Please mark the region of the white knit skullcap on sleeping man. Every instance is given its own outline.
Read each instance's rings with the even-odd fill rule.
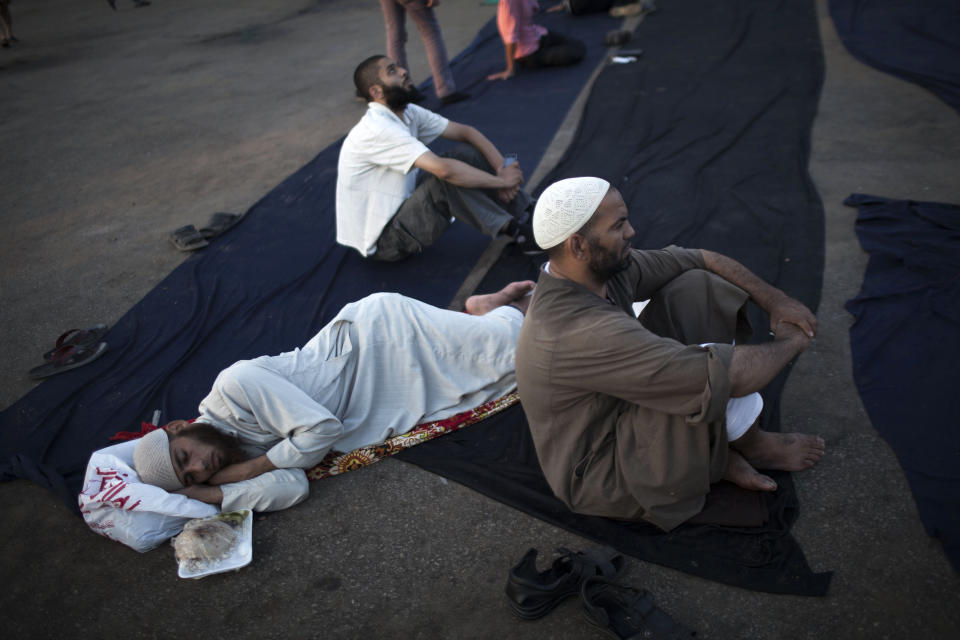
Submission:
[[[175,472],[170,453],[169,439],[165,430],[161,428],[153,431],[142,437],[134,449],[134,468],[143,483],[157,486],[169,492],[183,487]]]
[[[597,209],[610,187],[609,182],[600,178],[592,177],[578,177],[561,180],[548,186],[539,197],[535,207],[532,226],[535,240],[539,247],[546,250],[559,245],[585,225]]]

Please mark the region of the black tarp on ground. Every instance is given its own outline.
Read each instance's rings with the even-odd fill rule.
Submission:
[[[542,186],[567,176],[592,175],[604,177],[620,188],[628,205],[638,248],[657,248],[672,243],[715,250],[735,258],[769,281],[816,310],[822,281],[824,238],[823,207],[807,173],[809,137],[823,75],[822,53],[813,4],[748,0],[720,3],[673,0],[638,28],[633,44],[645,50],[639,63],[607,66],[597,79],[576,138],[560,164]],[[713,526],[683,526],[668,535],[642,524],[628,524],[570,514],[551,494],[540,471],[526,425],[518,431],[513,424],[524,419],[518,407],[473,427],[400,454],[401,459],[412,461],[565,528],[617,547],[621,552],[730,584],[777,593],[824,594],[831,574],[813,574],[788,529],[797,516],[797,501],[789,474],[774,474],[781,488],[770,505],[771,523],[760,530],[736,530]],[[517,256],[507,256],[493,269],[481,288],[490,289],[522,273],[529,278],[537,273]],[[786,378],[784,373],[765,390],[764,428],[779,429],[779,396]],[[755,309],[751,319],[758,337],[765,338],[768,325],[763,313]]]
[[[929,535],[939,537],[953,566],[960,571],[960,394],[957,390],[957,360],[960,355],[960,205],[894,200],[854,193],[844,203],[859,208],[856,229],[862,247],[870,255],[861,290],[845,307],[857,318],[850,331],[854,380],[872,423],[896,453],[913,492],[921,518]]]
[[[955,0],[829,0],[830,13],[843,44],[854,57],[864,63],[925,87],[960,112],[960,3]]]
[[[647,51],[640,64],[607,69],[590,104],[579,139],[558,175],[602,172],[623,189],[635,214],[648,218],[640,246],[658,246],[672,241],[725,251],[815,308],[822,266],[822,211],[806,175],[808,133],[823,69],[813,7],[745,0],[707,7],[691,0],[674,0],[640,27],[638,44]],[[57,489],[71,503],[88,452],[105,444],[107,435],[134,426],[161,407],[165,419],[191,414],[219,370],[239,358],[285,350],[303,342],[344,304],[376,290],[394,290],[444,307],[487,242],[468,229],[454,229],[423,256],[392,265],[369,263],[332,243],[336,144],[256,204],[244,223],[176,270],[116,325],[108,338],[114,348],[98,362],[50,380],[0,416],[0,478],[29,477]],[[771,526],[748,534],[715,527],[685,527],[679,534],[661,535],[650,527],[560,513],[538,470],[521,410],[515,408],[472,427],[407,451],[401,457],[537,516],[616,546],[626,553],[726,583],[765,591],[814,595],[826,592],[829,574],[812,574],[788,529],[797,505],[787,476],[771,508]],[[570,18],[560,15],[543,20],[586,39],[590,58],[579,67],[523,74],[506,83],[486,84],[481,79],[500,65],[501,48],[489,25],[474,49],[458,60],[457,76],[474,98],[443,111],[446,116],[478,126],[504,150],[519,151],[521,162],[530,172],[601,53],[595,43],[618,23],[601,16]],[[510,252],[494,268],[481,291],[535,273],[535,264]],[[774,410],[781,380],[767,399]],[[733,209],[744,216],[725,220],[721,212]]]
[[[117,322],[105,338],[111,349],[94,363],[50,378],[0,414],[0,479],[27,478],[53,490],[74,509],[88,454],[108,444],[109,435],[134,428],[160,408],[164,420],[192,416],[219,371],[238,359],[282,352],[303,344],[345,304],[377,291],[396,291],[445,308],[490,239],[460,224],[454,224],[441,241],[418,257],[390,265],[362,259],[358,253],[335,244],[334,196],[339,142],[326,149],[255,204],[242,223],[184,262]],[[517,152],[528,174],[532,172],[571,105],[605,52],[603,35],[621,23],[604,15],[573,18],[563,14],[549,14],[541,20],[551,28],[581,38],[589,45],[586,59],[577,66],[519,75],[508,82],[488,83],[485,76],[502,68],[503,48],[493,22],[487,23],[471,46],[454,61],[455,76],[473,98],[440,110],[448,118],[477,126],[501,149]],[[167,242],[159,233],[156,242]]]

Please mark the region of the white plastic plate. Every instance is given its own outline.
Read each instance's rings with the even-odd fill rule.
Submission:
[[[229,512],[243,514],[243,521],[240,528],[239,539],[237,543],[226,557],[201,571],[192,571],[183,564],[179,564],[178,574],[179,578],[198,579],[210,575],[238,569],[252,562],[252,510],[246,509],[241,511]],[[202,520],[209,520],[218,519],[217,515]]]

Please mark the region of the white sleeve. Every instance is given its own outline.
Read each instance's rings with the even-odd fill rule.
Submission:
[[[443,134],[449,123],[448,119],[427,109],[412,104],[407,106],[407,113],[416,128],[418,140],[427,145]]]
[[[413,135],[398,123],[394,126],[386,127],[380,132],[375,141],[367,150],[369,153],[367,157],[368,161],[376,165],[385,166],[404,174],[409,172],[418,158],[429,150],[425,143]]]
[[[223,512],[245,509],[262,512],[282,510],[297,504],[305,499],[309,492],[308,481],[303,469],[278,469],[244,481],[221,485],[223,496],[221,507]]]
[[[255,440],[254,435],[264,433],[274,436],[279,440],[266,451],[267,458],[278,468],[309,468],[318,464],[342,435],[343,425],[330,411],[285,377],[253,361],[241,361],[221,372],[214,384],[214,388],[201,405],[201,418],[211,417],[219,424],[233,425],[241,441]]]

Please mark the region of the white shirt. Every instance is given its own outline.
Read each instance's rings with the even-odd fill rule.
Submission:
[[[384,228],[402,204],[412,193],[415,187],[418,170],[412,170],[417,159],[429,150],[426,146],[445,131],[449,122],[446,118],[413,104],[407,106],[401,119],[387,107],[372,101],[365,115],[351,130],[344,141],[339,155],[336,197],[337,243],[357,249],[364,257],[374,254],[377,240]]]
[[[515,350],[523,315],[513,307],[501,307],[481,317],[444,310],[397,294],[376,293],[346,307],[300,350],[238,362],[220,373],[209,395],[201,402],[199,420],[238,437],[250,455],[265,455],[279,468],[309,468],[319,463],[330,449],[345,451],[380,443],[423,422],[444,419],[504,395],[515,387]]]

